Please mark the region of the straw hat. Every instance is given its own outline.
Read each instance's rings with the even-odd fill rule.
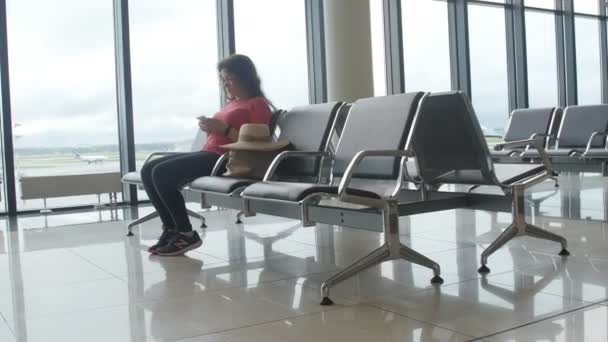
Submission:
[[[281,139],[278,141],[273,141],[267,124],[250,124],[252,123],[242,125],[239,131],[238,141],[234,143],[223,145],[221,147],[228,150],[238,150],[261,151],[274,151],[282,149],[289,145],[289,141],[285,139]]]

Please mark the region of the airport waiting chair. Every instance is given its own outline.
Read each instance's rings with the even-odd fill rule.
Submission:
[[[270,174],[277,173],[280,178],[299,179],[308,179],[316,177],[317,181],[321,181],[322,175],[321,171],[324,167],[325,161],[329,155],[325,152],[328,138],[332,130],[335,119],[339,112],[345,116],[347,105],[341,102],[330,102],[332,103],[314,104],[295,108],[285,113],[278,119],[275,131],[279,131],[278,138],[283,138],[290,141],[290,150],[280,153],[272,164],[276,166],[271,168]],[[205,205],[232,206],[225,203],[239,197],[242,190],[246,187],[259,181],[245,178],[224,177],[219,174],[223,164],[229,155],[225,153],[217,163],[211,176],[198,178],[189,185],[188,189],[202,193],[202,200]],[[290,159],[277,170],[276,165],[285,159]],[[244,213],[241,211],[237,216],[237,224]],[[314,156],[318,158],[309,158]]]
[[[606,144],[606,135],[608,132],[608,105],[589,105],[587,106],[569,106],[564,111],[563,116],[556,139],[555,147],[546,150],[546,154],[552,159],[553,163],[566,164],[581,164],[580,156],[589,157],[605,148]],[[540,158],[539,152],[531,149],[523,153],[522,156],[532,158]]]
[[[505,133],[502,137],[503,142],[509,142],[522,140],[535,139],[546,149],[550,148],[555,141],[562,114],[561,108],[536,108],[516,109],[511,113]],[[520,155],[525,149],[506,149],[499,151],[491,151],[492,158],[502,161],[510,162],[514,161],[514,157]]]
[[[160,157],[171,155],[175,155],[188,153],[198,151],[201,149],[203,140],[204,141],[207,134],[199,129],[189,152],[168,152],[170,151],[162,152],[154,152],[149,154],[143,162],[142,166],[151,160]],[[121,180],[123,184],[136,185],[138,188],[143,189],[143,184],[139,170],[134,172],[130,172],[124,175]],[[139,218],[128,225],[128,231],[127,236],[133,236],[132,229],[136,226],[153,219],[159,216],[158,212],[155,211],[151,213]],[[188,215],[201,221],[201,228],[206,228],[205,217],[187,208]],[[187,196],[185,192],[183,196]]]
[[[608,175],[606,165],[608,158],[608,143],[607,139],[608,133],[608,105],[594,105],[592,106],[573,106],[567,107],[564,116],[564,120],[558,136],[558,148],[563,149],[570,149],[569,156],[582,161],[594,162],[599,161],[601,164],[601,171],[604,176]]]
[[[190,152],[153,152],[147,156],[142,165],[144,165],[152,159],[164,156],[188,153],[198,151],[201,149],[206,139],[206,133],[197,128],[197,133],[191,147]],[[121,180],[123,184],[135,185],[143,189],[143,184],[139,170],[124,175]],[[128,231],[127,236],[133,236],[132,229],[136,226],[153,219],[159,216],[158,212],[155,211],[132,222],[128,225]],[[270,124],[271,133],[274,129],[274,126],[284,111],[273,108]],[[189,209],[187,209],[188,215],[201,221],[201,228],[206,228],[206,221],[204,216]],[[190,197],[187,185],[185,185],[182,191],[183,191],[185,197]],[[201,202],[202,208],[207,208],[203,202]]]
[[[410,130],[410,126],[423,93],[408,93],[375,98],[361,99],[352,104],[339,140],[332,158],[331,174],[334,180],[341,179],[338,186],[335,181],[329,184],[271,181],[272,167],[268,172],[265,180],[246,187],[241,194],[245,211],[271,213],[275,213],[280,216],[292,214],[292,210],[300,210],[303,226],[310,226],[319,221],[310,219],[308,215],[316,213],[315,205],[322,206],[321,201],[325,199],[337,199],[342,202],[363,205],[373,212],[378,211],[382,218],[385,243],[380,247],[325,281],[321,288],[323,298],[322,305],[329,305],[333,303],[329,297],[329,289],[336,284],[366,269],[385,261],[400,258],[432,269],[434,274],[431,283],[443,283],[440,273],[440,266],[432,260],[400,242],[399,233],[399,216],[398,201],[402,188],[406,152],[403,148]],[[333,209],[327,208],[327,221],[336,220],[339,224],[349,226],[359,216],[353,212],[352,218],[340,211],[330,214]],[[359,220],[364,221],[360,215]]]
[[[493,163],[488,147],[470,102],[466,96],[459,92],[431,94],[423,98],[417,115],[413,124],[409,142],[406,148],[415,155],[418,166],[418,175],[426,185],[433,186],[440,184],[458,184],[496,186],[502,189],[506,195],[512,196],[512,208],[513,222],[503,233],[482,252],[480,274],[491,271],[487,266],[488,257],[513,238],[524,235],[559,242],[562,248],[560,255],[569,255],[566,238],[527,223],[525,217],[524,195],[527,189],[551,177],[553,173],[551,162],[546,154],[542,144],[538,139],[532,139],[513,141],[495,145],[495,150],[522,148],[529,146],[535,148],[542,157],[543,164],[517,164]]]

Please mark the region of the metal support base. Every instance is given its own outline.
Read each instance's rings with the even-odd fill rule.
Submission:
[[[550,179],[552,179],[554,182],[554,187],[558,188],[559,186],[558,178],[555,176],[551,176]]]
[[[128,225],[128,231],[127,236],[134,236],[133,232],[132,231],[133,227],[153,219],[159,216],[158,212],[155,211],[138,219],[134,221]],[[201,228],[205,228],[207,227],[205,223],[206,221],[205,217],[189,209],[187,209],[187,211],[188,215],[201,220]]]
[[[204,216],[189,209],[186,209],[188,214],[188,215],[201,221],[201,225],[200,227],[204,229],[205,228],[207,228],[206,221],[205,217]]]
[[[567,248],[567,241],[564,237],[533,225],[529,224],[525,221],[524,192],[524,185],[518,185],[513,187],[513,223],[500,234],[481,254],[481,262],[482,266],[478,269],[478,273],[489,273],[490,269],[486,266],[488,257],[501,247],[514,238],[520,236],[528,236],[551,241],[557,242],[561,243],[562,251],[558,254],[564,256],[569,255]]]
[[[134,221],[128,225],[128,231],[127,236],[132,236],[134,235],[132,231],[133,227],[142,223],[146,222],[159,216],[158,212],[155,211],[138,219]]]
[[[242,224],[243,223],[242,220],[243,215],[244,217],[244,213],[243,211],[239,211],[237,214],[236,218],[236,222],[234,223],[238,224]]]
[[[401,243],[399,237],[399,216],[396,203],[389,203],[385,209],[383,214],[385,243],[381,246],[328,279],[321,285],[321,293],[323,300],[320,305],[331,305],[333,303],[329,297],[330,288],[339,283],[365,270],[385,261],[397,259],[404,259],[410,262],[433,269],[434,276],[431,281],[432,284],[440,284],[444,282],[440,275],[440,266],[435,262],[429,258]]]

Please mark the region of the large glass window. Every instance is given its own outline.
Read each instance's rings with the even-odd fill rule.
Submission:
[[[524,5],[527,7],[545,8],[548,9],[555,9],[555,1],[551,0],[524,0]]]
[[[555,15],[550,13],[527,10],[525,14],[527,56],[528,72],[529,108],[558,106],[557,69],[556,42],[555,31]]]
[[[24,189],[29,188],[43,177],[106,173],[115,173],[119,172],[117,129],[113,19],[112,0],[92,0],[88,1],[68,0],[49,1],[45,0],[8,0],[7,6],[9,62],[11,81],[12,109],[14,129],[15,162],[18,198],[24,198]],[[48,207],[60,207],[97,203],[97,195],[66,196],[76,190],[67,186],[44,190],[35,187],[28,191],[28,199],[40,196],[48,197]],[[37,209],[44,206],[41,198],[18,202],[18,209]],[[61,191],[62,197],[54,198]]]
[[[508,88],[505,23],[505,12],[503,6],[491,6],[470,4],[468,8],[469,12],[469,28],[472,98],[474,106],[484,133],[490,135],[500,135],[504,133],[508,115]]]
[[[601,103],[601,86],[600,53],[599,22],[597,19],[577,16],[575,20],[577,79],[578,104],[597,104]]]
[[[451,89],[450,64],[447,2],[432,0],[403,0],[402,5],[402,17],[404,60],[405,83],[407,91],[446,91]]]
[[[384,29],[383,22],[383,5],[382,1],[376,1],[372,0],[370,3],[370,21],[371,33],[372,55],[373,87],[374,85],[374,96],[381,96],[386,95],[386,74]]]
[[[199,150],[202,146],[202,133],[198,128],[195,117],[202,115],[212,116],[219,109],[220,101],[217,66],[216,1],[182,0],[178,1],[156,0],[130,0],[129,5],[130,14],[132,79],[135,140],[138,168],[149,153],[156,151],[186,151]],[[143,191],[139,195],[145,198]]]
[[[574,6],[574,11],[577,13],[581,13],[594,15],[598,15],[599,13],[599,2],[605,0],[573,0]]]
[[[249,56],[255,63],[261,78],[263,88],[267,96],[278,108],[285,109],[309,103],[306,25],[305,1],[265,0],[234,0],[235,35],[236,51]]]

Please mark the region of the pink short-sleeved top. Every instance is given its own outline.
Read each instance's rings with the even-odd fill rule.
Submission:
[[[228,103],[217,113],[212,117],[223,122],[233,128],[238,130],[244,123],[254,123],[269,124],[271,117],[271,111],[267,100],[263,97],[254,97],[252,98],[234,100]],[[208,134],[206,142],[203,147],[203,150],[222,154],[226,151],[219,146],[234,142],[229,138],[220,133],[212,133]]]

